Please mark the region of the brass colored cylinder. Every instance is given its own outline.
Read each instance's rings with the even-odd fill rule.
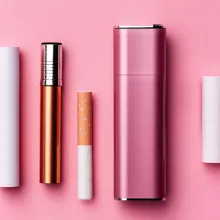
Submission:
[[[41,131],[40,164],[40,183],[60,183],[61,179],[61,86],[42,86],[41,89]]]

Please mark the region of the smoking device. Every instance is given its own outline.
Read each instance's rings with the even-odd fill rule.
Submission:
[[[118,26],[114,28],[114,198],[121,201],[150,199],[155,200],[163,200],[166,194],[165,183],[165,86],[166,60],[166,29],[161,25],[154,25],[150,26]]]
[[[41,48],[41,107],[40,130],[40,182],[49,184],[56,183],[60,183],[61,179],[61,102],[62,80],[62,44],[60,43],[46,42],[48,43],[42,43]]]

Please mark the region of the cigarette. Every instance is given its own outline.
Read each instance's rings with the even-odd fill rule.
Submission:
[[[78,92],[77,95],[77,134],[78,156],[78,198],[82,200],[91,200],[93,196],[93,184],[92,151],[92,92]]]

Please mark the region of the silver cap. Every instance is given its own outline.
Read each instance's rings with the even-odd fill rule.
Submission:
[[[46,86],[62,86],[62,43],[46,42],[41,44],[41,85]]]

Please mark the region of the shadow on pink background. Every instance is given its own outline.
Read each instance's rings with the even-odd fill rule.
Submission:
[[[200,1],[181,0],[177,1],[171,0],[114,0],[110,1],[92,0],[35,1],[21,0],[0,0],[0,25],[1,29],[0,46],[20,46],[21,60],[21,179],[22,187],[15,189],[0,189],[0,219],[9,220],[69,219],[90,220],[145,220],[149,219],[156,220],[205,220],[209,219],[216,220],[220,219],[219,205],[220,187],[220,165],[205,165],[201,163],[201,80],[203,75],[220,75],[220,47],[219,14],[220,4],[218,0]],[[167,129],[168,140],[167,153],[167,183],[168,193],[166,202],[136,202],[126,203],[114,201],[113,196],[113,85],[112,49],[113,37],[112,26],[119,24],[151,24],[154,23],[163,23],[167,28],[168,45],[167,64]],[[62,184],[50,186],[39,184],[39,133],[40,73],[40,44],[44,41],[62,41],[64,48],[64,67],[62,151]],[[94,97],[95,108],[94,117],[94,145],[95,199],[89,202],[85,202],[77,200],[77,188],[76,161],[77,157],[76,140],[76,90],[92,90]]]

